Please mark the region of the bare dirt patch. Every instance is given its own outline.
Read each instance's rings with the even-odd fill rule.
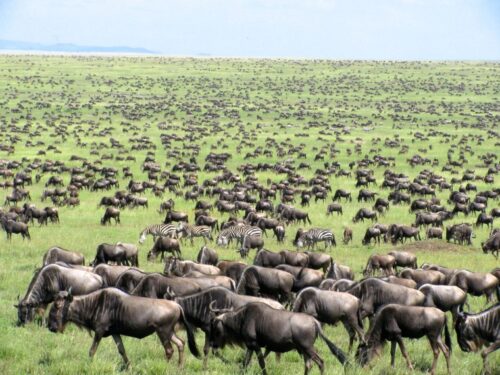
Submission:
[[[477,249],[473,247],[469,246],[461,246],[456,244],[450,243],[443,241],[434,241],[427,240],[423,241],[419,241],[408,244],[406,244],[396,247],[395,250],[399,250],[413,252],[425,251],[432,252],[452,252],[477,251]]]

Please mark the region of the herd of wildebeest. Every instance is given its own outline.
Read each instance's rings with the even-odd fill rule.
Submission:
[[[162,201],[155,214],[165,218],[160,223],[153,217],[138,235],[138,244],[125,242],[98,243],[94,259],[85,259],[83,254],[56,246],[47,250],[24,295],[16,305],[19,326],[38,320],[53,332],[62,332],[69,321],[94,333],[90,356],[94,355],[102,338],[112,336],[125,365],[130,364],[120,335],[142,338],[156,332],[169,360],[173,355],[172,343],[178,350],[178,363],[183,364],[184,340],[177,335],[180,328],[186,331],[189,350],[196,357],[200,357],[194,334],[196,327],[205,333],[203,365],[207,368],[209,351],[224,361],[220,349],[233,343],[246,349],[242,367],[249,365],[254,352],[264,373],[267,354],[295,350],[303,357],[306,375],[315,363],[323,374],[325,365],[314,346],[318,335],[341,364],[352,365],[349,355],[356,340],[355,361],[362,367],[381,354],[384,342],[391,342],[391,366],[398,346],[409,368],[412,364],[403,339],[427,337],[434,358],[429,372],[434,373],[440,352],[444,355],[449,373],[452,342],[449,326],[453,327],[460,350],[482,353],[484,371],[491,371],[486,356],[500,348],[500,267],[485,273],[422,262],[413,252],[398,249],[369,256],[361,276],[335,259],[335,248],[356,241],[367,247],[385,243],[403,247],[413,241],[447,242],[467,246],[474,244],[476,228],[487,227],[490,235],[479,243],[484,254],[496,263],[500,249],[500,229],[493,224],[500,216],[500,189],[494,185],[500,168],[497,152],[481,153],[481,144],[486,138],[500,147],[498,127],[479,126],[480,134],[452,136],[433,127],[412,133],[414,140],[439,139],[448,149],[448,160],[428,159],[426,149],[398,164],[393,154],[407,152],[409,146],[399,136],[384,139],[366,129],[370,143],[356,143],[348,149],[349,163],[337,162],[338,145],[351,133],[347,127],[336,127],[334,132],[319,133],[322,142],[311,148],[289,139],[277,142],[268,130],[264,143],[255,147],[234,170],[227,165],[236,156],[214,144],[203,160],[197,156],[209,147],[202,140],[211,131],[188,122],[186,134],[181,138],[164,123],[159,123],[160,140],[169,161],[164,166],[157,161],[155,143],[137,127],[127,146],[112,137],[113,131],[93,123],[93,131],[109,139],[109,146],[91,145],[99,160],[73,155],[65,161],[48,159],[42,151],[36,158],[15,159],[16,136],[11,136],[11,145],[1,147],[10,154],[0,161],[1,186],[7,191],[0,219],[9,242],[15,234],[30,240],[29,226],[64,225],[64,211],[86,204],[80,193],[99,195],[100,224],[111,229],[124,223],[123,211],[149,209],[148,196],[160,197]],[[331,228],[336,219],[343,216],[355,199],[363,207],[356,209],[351,223],[367,221],[373,223],[362,234],[345,225],[339,242]],[[144,179],[136,179],[129,166],[119,168],[96,150],[117,150],[115,161],[137,163],[136,151],[146,151],[140,165]],[[349,347],[342,349],[326,336],[322,326],[342,323],[349,337]],[[153,245],[145,258],[149,262],[163,261],[162,272],[146,272],[140,269],[141,246],[152,235]],[[241,125],[237,153],[252,146],[252,139],[259,134],[259,127],[250,131]],[[394,206],[408,208],[406,223],[386,223],[385,216]],[[82,149],[88,146],[79,134],[48,120],[60,137],[73,137]],[[485,310],[471,313],[467,296],[486,296]],[[33,202],[29,186],[44,184],[40,202],[51,202],[42,209]],[[328,220],[320,223],[311,218],[311,203],[321,203]],[[183,246],[201,246],[196,260],[184,259]],[[131,128],[137,114],[129,107],[123,129]],[[470,166],[465,155],[479,154],[482,165]],[[242,259],[221,259],[220,253],[229,249]],[[353,181],[353,189],[338,188],[332,181]],[[224,136],[223,125],[212,124],[212,130]],[[267,250],[266,242],[281,246],[281,251]],[[262,155],[276,162],[251,162]],[[411,179],[405,170],[420,171]],[[490,188],[478,190],[476,181]],[[179,201],[190,210],[178,210]],[[447,200],[436,198],[446,192]],[[181,140],[183,146],[171,146]],[[313,171],[311,165],[321,165]]]

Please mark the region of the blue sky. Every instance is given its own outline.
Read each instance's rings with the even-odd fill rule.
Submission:
[[[331,58],[338,59],[477,59],[500,60],[500,0],[0,0],[0,39],[45,43],[71,43],[85,45],[142,47],[168,55],[196,55],[202,53],[220,56]]]

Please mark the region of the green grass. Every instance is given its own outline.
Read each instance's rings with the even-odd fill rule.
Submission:
[[[180,161],[194,156],[201,168],[209,152],[228,152],[233,155],[226,165],[234,173],[242,163],[274,163],[296,158],[296,154],[281,158],[267,140],[271,139],[284,150],[301,145],[311,169],[298,171],[307,178],[313,177],[315,169],[323,168],[323,161],[314,161],[314,156],[324,147],[340,150],[332,159],[327,151],[324,161],[338,161],[345,169],[350,161],[377,154],[396,158],[394,170],[414,177],[428,166],[411,168],[405,160],[416,154],[439,160],[439,166],[432,169],[449,179],[462,176],[441,171],[451,148],[454,161],[462,151],[468,162],[465,167],[484,177],[486,170],[479,157],[487,153],[498,154],[498,138],[489,134],[488,130],[498,131],[500,64],[467,62],[447,63],[199,59],[0,56],[0,144],[14,146],[14,153],[0,152],[0,159],[16,160],[29,159],[23,166],[36,159],[62,161],[68,166],[81,166],[81,162],[69,161],[71,154],[85,157],[90,161],[101,161],[103,166],[130,167],[136,180],[148,179],[141,166],[149,151],[166,171]],[[99,242],[137,242],[141,228],[164,219],[156,211],[161,201],[174,197],[177,210],[187,211],[193,218],[194,204],[167,193],[161,200],[148,192],[149,209],[122,210],[122,224],[104,227],[98,224],[104,210],[96,208],[100,198],[114,192],[96,193],[81,191],[79,208],[60,208],[61,224],[40,228],[37,224],[31,227],[32,242],[0,238],[0,374],[114,373],[121,371],[120,357],[111,339],[103,340],[93,361],[87,355],[92,340],[86,332],[70,326],[63,335],[52,334],[45,328],[30,324],[23,328],[15,327],[17,315],[12,305],[24,294],[35,268],[40,266],[43,253],[53,244],[83,252],[88,260],[92,259]],[[344,203],[344,216],[326,216],[326,203],[312,203],[307,209],[315,226],[332,228],[340,245],[329,252],[339,263],[351,266],[358,277],[370,254],[390,251],[391,245],[361,247],[361,238],[369,223],[353,224],[351,220],[357,210],[372,204],[357,204],[354,180],[330,176],[331,189],[344,188],[353,192],[353,204]],[[166,364],[158,338],[151,336],[142,340],[123,338],[132,366],[130,373],[174,372],[188,374],[202,371],[200,362],[187,353],[185,367],[179,370],[174,362]],[[499,265],[491,255],[484,255],[478,245],[488,237],[488,229],[477,229],[473,248],[452,247],[444,251],[422,250],[417,253],[419,263],[428,262],[486,272]],[[452,367],[454,374],[479,374],[482,366],[480,355],[461,353],[454,336]],[[102,159],[103,155],[120,156],[120,150],[110,147],[109,138],[117,139],[128,154],[132,145],[129,139],[147,135],[157,149],[132,151],[137,162]],[[345,371],[350,374],[404,374],[408,372],[398,351],[395,370],[390,368],[388,346],[383,357],[364,370],[355,366]],[[428,372],[433,358],[427,340],[408,341],[408,351],[418,373]],[[272,355],[267,361],[269,374],[290,374],[303,372],[303,361],[295,352],[284,354],[279,364]],[[227,348],[223,352],[231,364],[210,358],[208,374],[236,373],[242,349]],[[406,206],[391,206],[390,211],[379,220],[384,223],[411,223],[415,219]],[[150,238],[140,249],[140,266],[147,271],[161,271],[162,264],[146,262],[146,254],[153,243]],[[348,338],[343,327],[326,328],[327,336],[347,350]],[[343,371],[319,340],[317,346],[326,363],[327,374]],[[28,187],[37,206],[46,206],[39,198],[51,173],[45,173],[39,183]],[[286,245],[280,247],[273,238],[266,240],[266,249],[292,248],[291,239],[299,225],[287,227]],[[396,136],[410,148],[405,155],[384,146],[385,139],[393,140]],[[260,182],[285,180],[287,176],[268,171],[257,174]],[[344,226],[354,228],[354,243],[347,246],[340,244]],[[194,259],[201,244],[198,240],[193,248],[187,242],[182,249],[185,258]],[[174,140],[164,149],[159,138],[161,134],[193,138]],[[272,151],[272,156],[261,155],[245,161],[244,156],[257,148]],[[217,249],[220,259],[237,259],[235,249]],[[471,310],[478,311],[485,307],[484,299],[470,297]],[[490,356],[490,364],[499,374],[500,358],[497,353]],[[372,167],[380,185],[385,167]],[[218,174],[202,172],[198,173],[199,183]],[[468,136],[473,154],[458,142]],[[452,222],[475,221],[475,214],[466,218],[460,216]],[[437,194],[445,205],[449,192],[443,191]],[[438,363],[438,373],[446,372],[442,356]],[[478,191],[493,187],[477,180]],[[254,359],[248,374],[260,372]],[[416,131],[426,135],[429,140],[417,140]],[[385,198],[389,191],[371,186]],[[197,155],[188,147],[196,144],[201,147]],[[77,146],[76,136],[88,145],[83,148]],[[170,151],[178,152],[179,158],[166,157]],[[361,154],[354,153],[355,144],[361,144]],[[198,347],[203,345],[203,336],[197,334]],[[120,175],[121,189],[129,182]],[[69,173],[63,173],[65,185],[70,181]],[[490,201],[488,209],[498,205],[498,201]],[[347,127],[350,133],[335,135]],[[54,145],[61,153],[46,148]],[[106,129],[110,130],[102,137],[98,134]],[[69,136],[61,137],[63,128]],[[0,198],[2,202],[9,189]]]

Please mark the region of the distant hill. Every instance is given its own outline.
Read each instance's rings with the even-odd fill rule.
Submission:
[[[89,52],[112,53],[140,53],[153,54],[156,52],[143,48],[120,46],[86,46],[67,43],[49,44],[33,43],[29,42],[6,40],[0,40],[0,50],[36,51],[57,52]]]

